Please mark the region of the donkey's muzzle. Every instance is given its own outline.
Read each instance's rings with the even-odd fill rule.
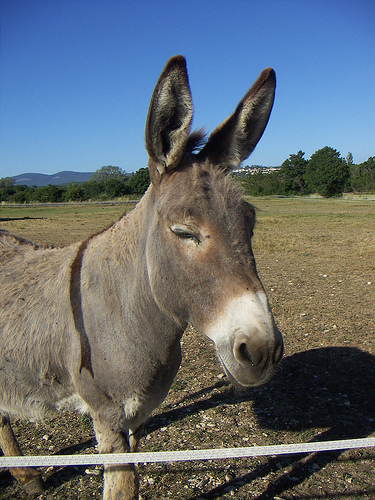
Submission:
[[[282,337],[278,329],[276,329],[274,341],[274,346],[270,347],[257,339],[236,339],[234,346],[233,353],[235,358],[242,366],[252,368],[264,369],[269,363],[276,366],[282,358],[284,349]]]
[[[269,339],[264,339],[262,336],[255,334],[248,336],[241,334],[237,334],[233,345],[233,359],[232,364],[227,356],[227,363],[224,363],[226,370],[236,382],[243,386],[254,386],[263,384],[269,379],[283,355],[284,350],[282,336],[276,326],[272,334]]]
[[[283,354],[283,341],[282,336],[276,325],[265,293],[261,290],[257,292],[249,292],[229,300],[225,307],[215,321],[204,331],[215,343],[218,356],[226,373],[234,383],[244,387],[256,386],[265,383],[272,375]]]

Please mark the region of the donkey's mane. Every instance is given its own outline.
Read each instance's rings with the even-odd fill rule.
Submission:
[[[11,245],[20,245],[31,246],[35,248],[36,249],[40,247],[31,241],[19,236],[14,235],[8,231],[4,229],[0,229],[0,241],[2,245],[10,246]]]
[[[207,135],[204,129],[203,128],[192,132],[188,137],[185,149],[185,154],[197,153],[202,149],[205,144],[207,139]]]
[[[193,169],[191,174],[195,192],[201,190],[208,196],[212,195],[219,198],[218,203],[225,209],[232,207],[237,207],[242,202],[244,192],[240,184],[236,182],[221,168],[212,164],[207,160],[202,163],[197,163],[193,165]]]
[[[0,255],[1,263],[5,263],[6,260],[10,259],[15,256],[18,252],[23,251],[32,251],[44,248],[22,237],[17,236],[12,234],[6,230],[0,228]]]

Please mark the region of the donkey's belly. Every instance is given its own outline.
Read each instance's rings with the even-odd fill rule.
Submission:
[[[69,384],[65,384],[59,377],[53,374],[45,373],[30,372],[22,363],[12,361],[0,355],[0,413],[8,414],[33,421],[39,420],[55,411],[58,407],[58,402],[63,399],[67,398],[71,393],[71,388]]]

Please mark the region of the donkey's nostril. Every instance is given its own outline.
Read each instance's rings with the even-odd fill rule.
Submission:
[[[239,362],[243,362],[247,363],[249,362],[253,365],[254,365],[253,358],[250,352],[246,343],[242,343],[238,346],[238,350],[237,357]]]

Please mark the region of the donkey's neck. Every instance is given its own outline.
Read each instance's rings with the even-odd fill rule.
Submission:
[[[93,294],[102,298],[104,309],[111,312],[110,318],[105,319],[113,324],[113,328],[120,328],[123,333],[133,339],[142,338],[152,345],[154,338],[156,344],[160,343],[160,336],[162,331],[164,347],[179,341],[186,326],[160,309],[152,293],[149,281],[145,250],[148,233],[148,223],[153,213],[153,192],[150,188],[135,209],[108,229],[91,240],[85,253],[83,276],[91,298]]]
[[[135,397],[143,400],[141,413],[147,414],[164,399],[179,367],[181,359],[180,340],[186,325],[179,324],[160,309],[151,291],[144,248],[147,237],[147,219],[150,213],[150,194],[148,193],[131,214],[123,218],[107,230],[92,238],[88,243],[83,256],[81,274],[81,291],[82,329],[88,345],[89,368],[105,393],[111,394],[115,401],[123,402]]]

